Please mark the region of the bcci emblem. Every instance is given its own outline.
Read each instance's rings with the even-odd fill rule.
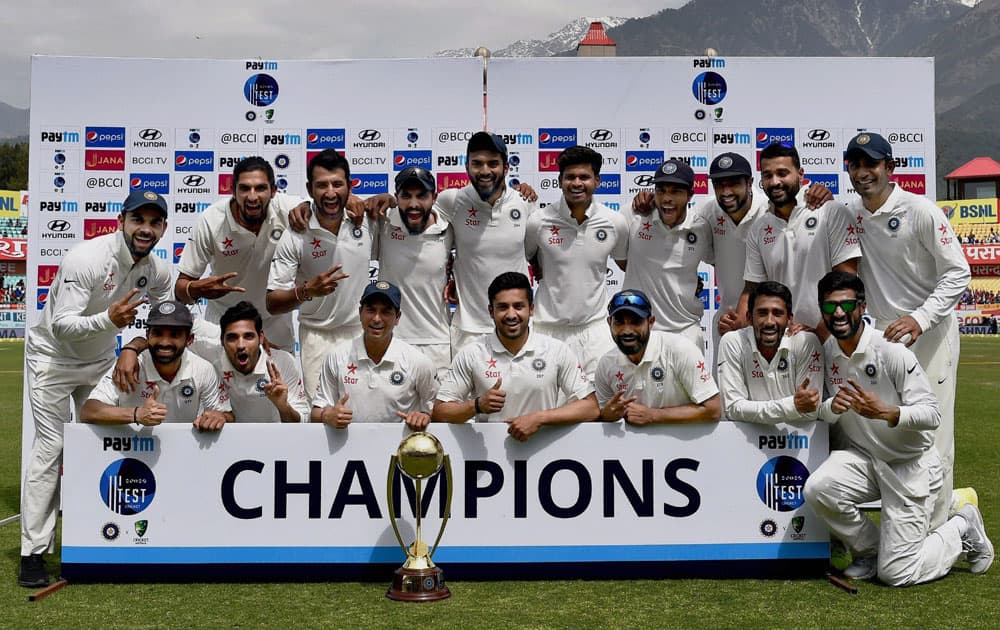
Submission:
[[[691,232],[687,234],[687,240],[690,244],[694,244],[698,241],[696,233]]]
[[[787,370],[788,366],[787,358],[783,357],[782,357],[779,362],[777,368],[779,371],[783,371]]]
[[[280,227],[272,230],[270,234],[270,240],[275,241],[281,240],[280,239],[283,234],[284,230]]]
[[[718,167],[722,169],[726,169],[731,167],[733,163],[732,158],[728,156],[724,156],[718,160]]]
[[[544,370],[546,366],[545,360],[541,358],[537,358],[532,361],[532,367],[535,371],[540,372]]]
[[[265,387],[268,382],[265,377],[260,377],[256,383],[256,390],[259,392],[263,392]]]
[[[891,217],[888,222],[888,227],[890,231],[894,232],[898,231],[900,227],[901,221],[899,217]]]
[[[814,217],[810,217],[806,220],[805,225],[807,229],[814,229],[819,221]]]
[[[515,208],[512,208],[509,214],[510,218],[514,221],[518,221],[521,217],[521,213],[519,209]]]
[[[352,236],[356,239],[361,239],[363,235],[363,231],[362,228],[355,226],[352,231]]]
[[[404,376],[402,372],[398,371],[393,371],[390,376],[390,383],[397,386],[402,384],[404,380]]]
[[[855,140],[856,144],[861,145],[865,145],[871,142],[871,137],[867,134],[860,134]]]
[[[376,282],[375,287],[376,289],[384,291],[389,289],[390,287],[389,283],[385,281],[378,281],[380,282]]]
[[[876,368],[874,364],[869,364],[865,366],[865,372],[869,378],[874,378],[877,372]]]
[[[139,288],[143,288],[147,285],[148,281],[147,277],[143,276],[137,280],[136,286]]]
[[[664,378],[664,371],[662,367],[656,366],[651,369],[650,375],[652,379],[656,382],[662,382]]]
[[[759,530],[761,534],[765,537],[770,538],[776,535],[778,528],[777,523],[772,519],[766,519],[760,523]]]
[[[189,385],[183,385],[180,390],[181,395],[186,398],[190,398],[194,395],[195,391],[193,386]]]
[[[169,315],[176,311],[176,305],[170,302],[166,302],[158,305],[157,309],[161,315]]]
[[[600,242],[604,242],[607,238],[607,234],[606,230],[602,229],[598,229],[596,233],[596,239]]]
[[[676,172],[678,167],[677,167],[676,163],[668,162],[663,165],[660,170],[662,174],[668,175],[672,174]]]
[[[143,195],[146,200],[153,201],[155,202],[157,200],[158,196],[155,192],[151,191],[146,191]]]
[[[119,537],[120,529],[118,525],[112,522],[108,522],[102,526],[101,533],[105,540],[110,541],[114,541]]]

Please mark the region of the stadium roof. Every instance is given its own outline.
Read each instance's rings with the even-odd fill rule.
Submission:
[[[989,157],[976,157],[945,176],[945,179],[956,179],[987,178],[1000,177],[1000,163]]]
[[[590,24],[589,31],[577,46],[591,45],[596,46],[616,46],[616,43],[606,34],[603,23],[599,21],[595,21]]]

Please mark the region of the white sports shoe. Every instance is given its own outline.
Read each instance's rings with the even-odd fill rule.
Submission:
[[[860,580],[865,580],[874,578],[877,574],[877,555],[869,555],[871,556],[855,557],[853,561],[844,571],[844,575],[850,578]]]
[[[994,557],[994,548],[986,533],[981,513],[976,505],[968,504],[959,511],[957,515],[966,519],[968,526],[966,533],[962,537],[963,550],[967,553],[967,559],[970,564],[970,571],[975,574],[985,573],[993,563]]]

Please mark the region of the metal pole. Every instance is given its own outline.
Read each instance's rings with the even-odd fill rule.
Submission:
[[[482,58],[483,78],[483,131],[488,131],[487,105],[488,97],[488,65],[491,54],[490,50],[484,47],[478,47],[473,55]]]

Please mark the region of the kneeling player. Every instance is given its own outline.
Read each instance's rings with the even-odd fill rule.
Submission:
[[[860,579],[878,578],[891,586],[914,585],[947,575],[961,553],[966,550],[971,573],[984,573],[993,563],[994,553],[977,506],[970,503],[937,529],[930,531],[931,512],[942,486],[943,469],[932,440],[940,419],[939,405],[914,354],[902,344],[893,343],[861,319],[866,307],[864,283],[854,274],[835,271],[824,276],[819,284],[819,306],[830,336],[825,343],[827,389],[835,395],[820,406],[819,418],[840,425],[849,442],[848,449],[833,451],[825,462],[809,476],[803,491],[808,504],[852,553],[855,561],[844,571],[850,577]],[[858,505],[881,498],[881,525],[877,525],[859,511]]]
[[[609,304],[607,321],[617,347],[600,358],[595,376],[595,382],[602,420],[617,420],[623,417],[630,424],[713,422],[721,417],[721,405],[718,389],[705,364],[705,360],[699,348],[683,334],[651,330],[655,321],[650,301],[642,291],[624,290],[614,295]]]
[[[229,403],[220,398],[219,378],[211,364],[192,353],[186,353],[185,349],[192,340],[191,330],[193,321],[189,311],[181,302],[165,301],[152,306],[147,321],[147,334],[149,350],[139,358],[139,381],[141,386],[130,393],[122,393],[113,382],[113,369],[106,374],[95,388],[81,409],[81,421],[98,424],[130,424],[156,426],[163,422],[191,422],[200,430],[218,431],[234,419]]]

